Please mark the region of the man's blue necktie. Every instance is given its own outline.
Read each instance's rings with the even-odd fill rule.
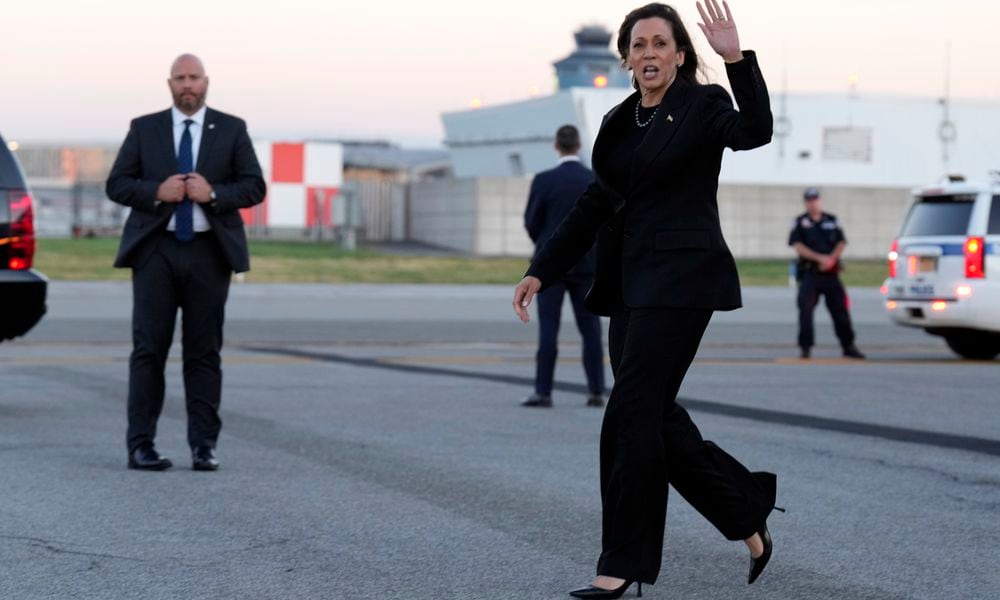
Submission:
[[[175,211],[175,234],[178,241],[188,242],[194,239],[193,218],[193,201],[186,196]],[[179,173],[186,174],[194,172],[192,138],[189,128],[194,121],[190,119],[184,120],[185,128],[181,138],[177,156]]]

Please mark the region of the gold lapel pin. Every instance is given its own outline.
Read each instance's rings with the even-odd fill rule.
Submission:
[[[672,115],[668,114],[667,117],[667,121],[669,122],[673,122],[673,118]]]

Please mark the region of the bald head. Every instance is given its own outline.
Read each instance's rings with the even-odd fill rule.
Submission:
[[[201,59],[192,54],[182,54],[173,61],[168,82],[175,106],[186,115],[192,115],[203,107],[207,96],[208,80]]]
[[[173,62],[170,69],[171,78],[178,70],[185,70],[194,69],[204,75],[204,66],[200,58],[194,54],[186,53],[177,57]]]

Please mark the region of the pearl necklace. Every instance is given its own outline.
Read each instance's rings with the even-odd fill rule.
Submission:
[[[635,122],[639,128],[643,128],[649,125],[653,120],[658,112],[660,105],[657,106],[653,113],[645,123],[641,122],[639,118],[639,110],[641,103],[641,97],[637,102],[635,106]]]

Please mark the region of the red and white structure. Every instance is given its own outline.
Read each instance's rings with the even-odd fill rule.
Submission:
[[[253,144],[268,187],[267,196],[261,205],[241,210],[243,219],[247,226],[253,228],[265,227],[270,228],[303,229],[318,226],[333,227],[344,223],[344,208],[339,196],[343,181],[343,148],[341,144],[322,142],[279,142],[254,140]]]

